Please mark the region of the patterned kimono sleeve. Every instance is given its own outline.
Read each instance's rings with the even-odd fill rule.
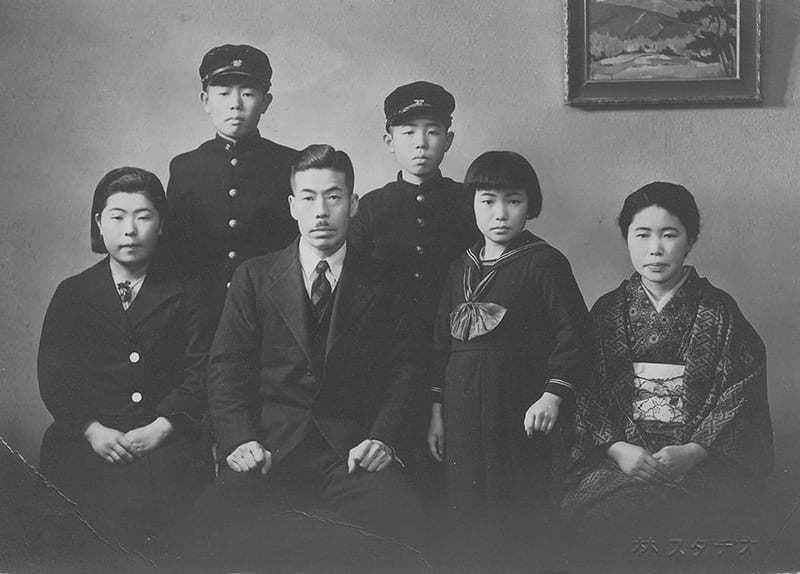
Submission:
[[[752,477],[763,477],[770,473],[773,465],[773,436],[766,391],[766,352],[762,340],[729,296],[715,289],[718,299],[711,304],[700,304],[697,321],[708,326],[708,343],[717,348],[714,378],[711,388],[699,412],[699,423],[689,439],[703,446],[712,456],[723,460]]]

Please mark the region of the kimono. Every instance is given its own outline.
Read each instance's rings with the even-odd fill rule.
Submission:
[[[655,527],[667,529],[675,537],[678,528],[694,525],[742,500],[746,493],[758,488],[773,464],[772,430],[766,394],[766,358],[763,342],[729,295],[698,276],[693,268],[687,268],[689,276],[659,313],[653,308],[638,273],[598,300],[592,311],[595,330],[595,386],[578,401],[576,439],[571,454],[568,488],[562,502],[562,514],[579,532],[598,532],[597,525],[612,520],[617,529],[652,533]],[[699,443],[710,455],[680,479],[664,483],[647,483],[624,474],[606,454],[607,447],[621,440],[655,452],[667,445]]]
[[[124,310],[107,259],[60,283],[46,312],[38,354],[38,375],[41,395],[54,420],[43,438],[40,467],[44,475],[88,513],[119,526],[119,538],[133,546],[154,544],[165,524],[171,523],[211,477],[210,447],[200,439],[201,420],[207,409],[205,373],[212,328],[206,316],[204,294],[183,283],[167,270],[153,264],[130,307]],[[128,464],[111,464],[96,454],[82,433],[92,420],[122,432],[148,424],[163,415],[173,424],[173,432],[158,449]]]
[[[559,422],[564,423],[573,394],[589,377],[590,340],[589,315],[567,259],[559,251],[525,230],[490,267],[482,264],[479,258],[481,243],[470,249],[452,266],[437,316],[435,345],[443,388],[433,388],[434,401],[443,403],[447,500],[458,527],[475,532],[474,541],[462,540],[464,546],[485,544],[503,555],[530,533],[532,524],[545,520],[548,514],[551,453],[551,437],[536,432],[530,439],[523,428],[526,411],[547,390],[566,399],[562,404]]]

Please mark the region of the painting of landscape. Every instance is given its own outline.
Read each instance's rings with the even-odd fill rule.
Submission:
[[[739,73],[739,11],[738,0],[588,0],[588,73],[590,81],[609,81],[700,80],[737,78]]]

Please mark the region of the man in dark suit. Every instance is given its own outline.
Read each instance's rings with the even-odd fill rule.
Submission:
[[[234,274],[211,353],[209,379],[210,407],[222,470],[217,484],[207,498],[214,524],[240,525],[229,532],[225,548],[236,555],[222,560],[224,566],[252,567],[264,545],[274,557],[276,540],[254,533],[275,523],[264,519],[266,508],[304,509],[312,517],[330,519],[365,532],[413,544],[419,543],[422,521],[420,505],[402,470],[396,447],[421,380],[419,340],[404,308],[373,264],[348,247],[346,240],[350,219],[357,210],[358,196],[353,193],[353,167],[346,153],[325,145],[313,145],[304,150],[292,165],[290,210],[300,229],[300,240],[281,251],[246,261]],[[241,543],[242,539],[261,540],[260,547]]]

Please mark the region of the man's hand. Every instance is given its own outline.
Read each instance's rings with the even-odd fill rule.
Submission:
[[[697,443],[689,443],[684,445],[672,445],[666,446],[653,454],[653,458],[665,467],[674,480],[687,473],[708,456],[706,449]]]
[[[352,473],[359,467],[364,469],[369,472],[377,472],[387,467],[393,461],[393,453],[391,449],[381,441],[373,439],[366,439],[349,451],[348,464],[348,473]]]
[[[622,441],[618,441],[610,446],[607,452],[609,457],[613,459],[624,474],[649,482],[671,482],[671,477],[667,468],[657,460],[644,448]]]
[[[250,441],[240,445],[235,449],[226,457],[226,461],[229,467],[236,472],[247,472],[260,467],[261,474],[266,475],[271,468],[272,460],[272,456],[271,452],[267,450],[257,441]]]
[[[549,392],[544,392],[541,397],[528,408],[524,418],[524,427],[527,435],[532,437],[534,430],[548,434],[554,427],[559,415],[559,408],[562,400],[559,396]]]
[[[130,452],[137,458],[142,456],[157,449],[163,442],[173,432],[173,426],[167,418],[163,417],[159,417],[155,420],[147,425],[133,429],[125,433],[125,438],[131,446]]]
[[[93,421],[86,428],[84,432],[84,436],[91,446],[95,453],[110,463],[119,464],[133,461],[132,447],[124,433],[112,428],[106,427],[97,421]]]
[[[444,454],[444,434],[442,410],[442,403],[433,403],[431,417],[427,438],[429,449],[431,454],[438,462],[442,462]]]

